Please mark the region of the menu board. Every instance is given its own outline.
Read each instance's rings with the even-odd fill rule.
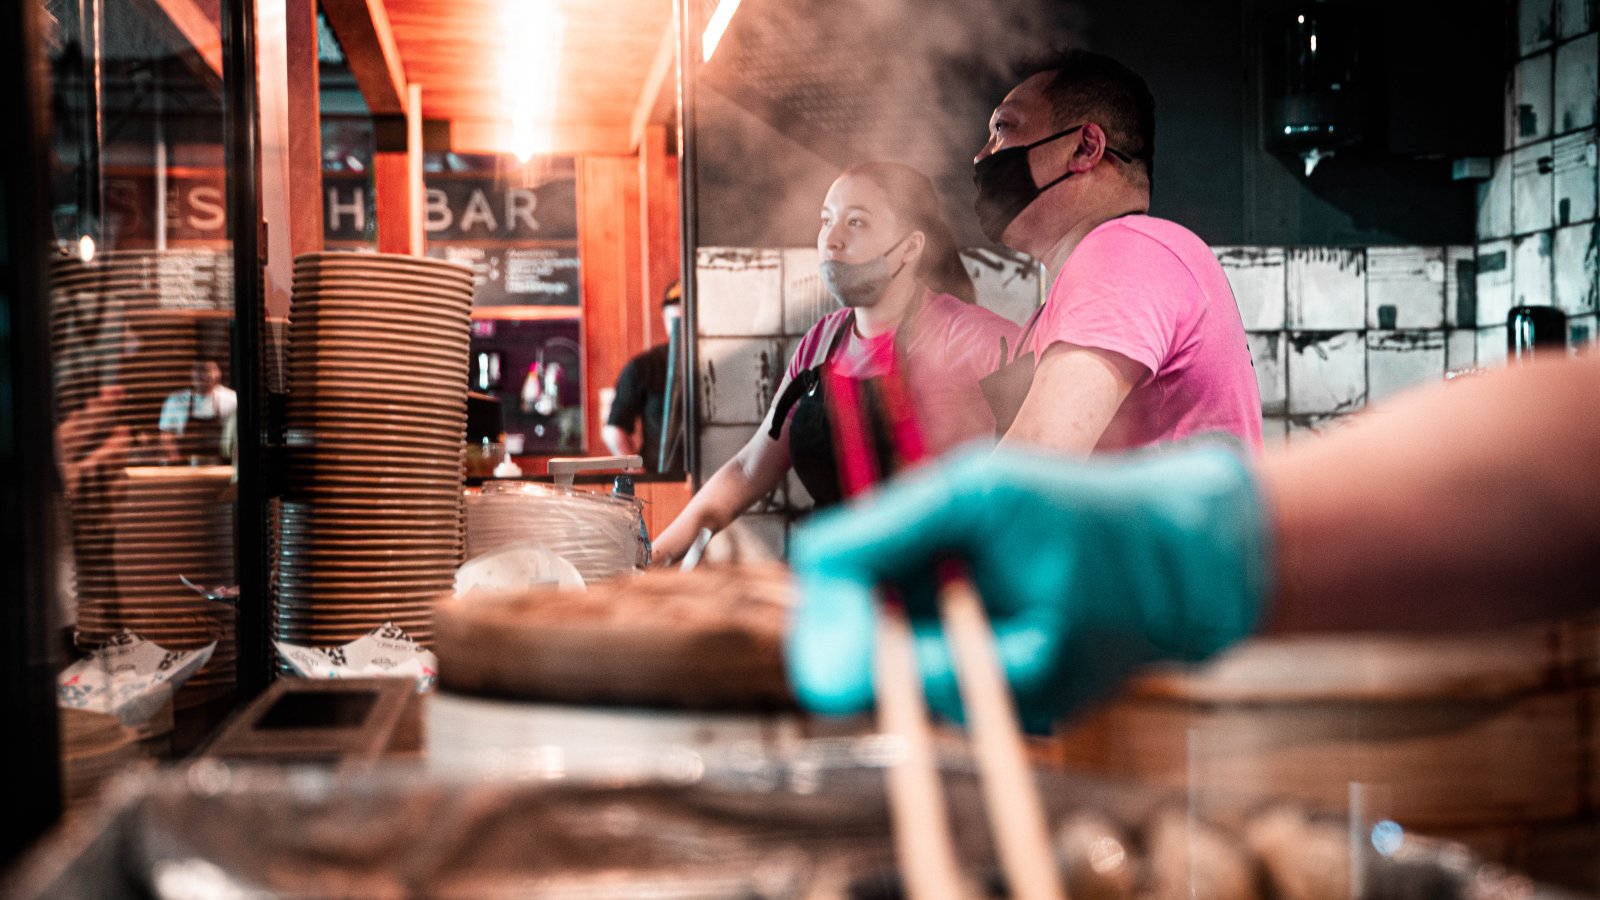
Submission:
[[[570,160],[559,160],[544,179],[515,185],[491,172],[446,172],[429,175],[425,218],[428,256],[468,264],[475,272],[474,308],[537,306],[577,307],[581,305],[575,173]]]
[[[579,261],[575,247],[494,247],[471,244],[443,244],[429,242],[427,256],[468,265],[475,272],[474,308],[518,306],[580,306]]]

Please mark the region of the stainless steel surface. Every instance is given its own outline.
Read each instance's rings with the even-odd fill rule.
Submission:
[[[722,897],[879,896],[895,887],[881,769],[899,752],[892,740],[860,738],[803,742],[782,751],[751,742],[695,752],[682,747],[620,752],[604,767],[589,753],[583,776],[572,775],[559,748],[501,756],[493,769],[447,774],[404,767],[346,779],[326,771],[249,770],[208,763],[124,779],[95,816],[37,849],[7,894],[16,897],[137,896]],[[1349,871],[1361,875],[1362,896],[1499,897],[1561,896],[1496,869],[1479,865],[1462,849],[1405,836],[1382,857],[1369,848]],[[1239,824],[1207,819],[1177,798],[1087,778],[1040,774],[1039,783],[1052,824],[1099,822],[1120,831],[1134,856],[1147,849],[1139,832],[1154,821],[1207,830],[1233,844]],[[994,886],[992,856],[969,760],[953,756],[943,762],[959,856],[974,882]]]

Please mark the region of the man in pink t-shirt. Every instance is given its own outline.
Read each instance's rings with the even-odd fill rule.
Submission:
[[[1052,58],[1013,90],[991,116],[990,139],[974,161],[979,221],[988,237],[1036,257],[1047,267],[1053,282],[1045,305],[1030,324],[1013,361],[984,385],[1007,440],[1078,454],[1166,443],[1203,433],[1226,432],[1256,451],[1262,444],[1259,394],[1241,320],[1225,275],[1208,246],[1182,225],[1148,216],[1154,143],[1154,101],[1141,77],[1111,59],[1083,51],[1069,51]]]

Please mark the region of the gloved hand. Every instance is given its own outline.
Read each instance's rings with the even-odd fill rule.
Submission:
[[[1265,521],[1252,475],[1237,454],[1219,446],[1083,463],[1006,449],[969,453],[911,474],[868,500],[819,515],[796,535],[790,552],[801,595],[785,644],[790,679],[804,707],[823,714],[846,714],[872,707],[873,586],[894,585],[905,599],[931,708],[960,722],[960,703],[952,663],[937,620],[933,573],[940,558],[963,559],[990,616],[1000,657],[1025,722],[1032,731],[1109,694],[1141,665],[1158,660],[1200,660],[1252,632],[1261,616],[1268,571]]]

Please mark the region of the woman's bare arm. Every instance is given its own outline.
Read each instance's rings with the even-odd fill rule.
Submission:
[[[701,528],[710,528],[714,533],[722,530],[758,499],[774,490],[781,482],[791,467],[787,423],[776,441],[769,436],[769,425],[764,423],[736,455],[721,467],[694,495],[681,513],[652,541],[653,556],[668,561],[680,559],[690,546]]]

